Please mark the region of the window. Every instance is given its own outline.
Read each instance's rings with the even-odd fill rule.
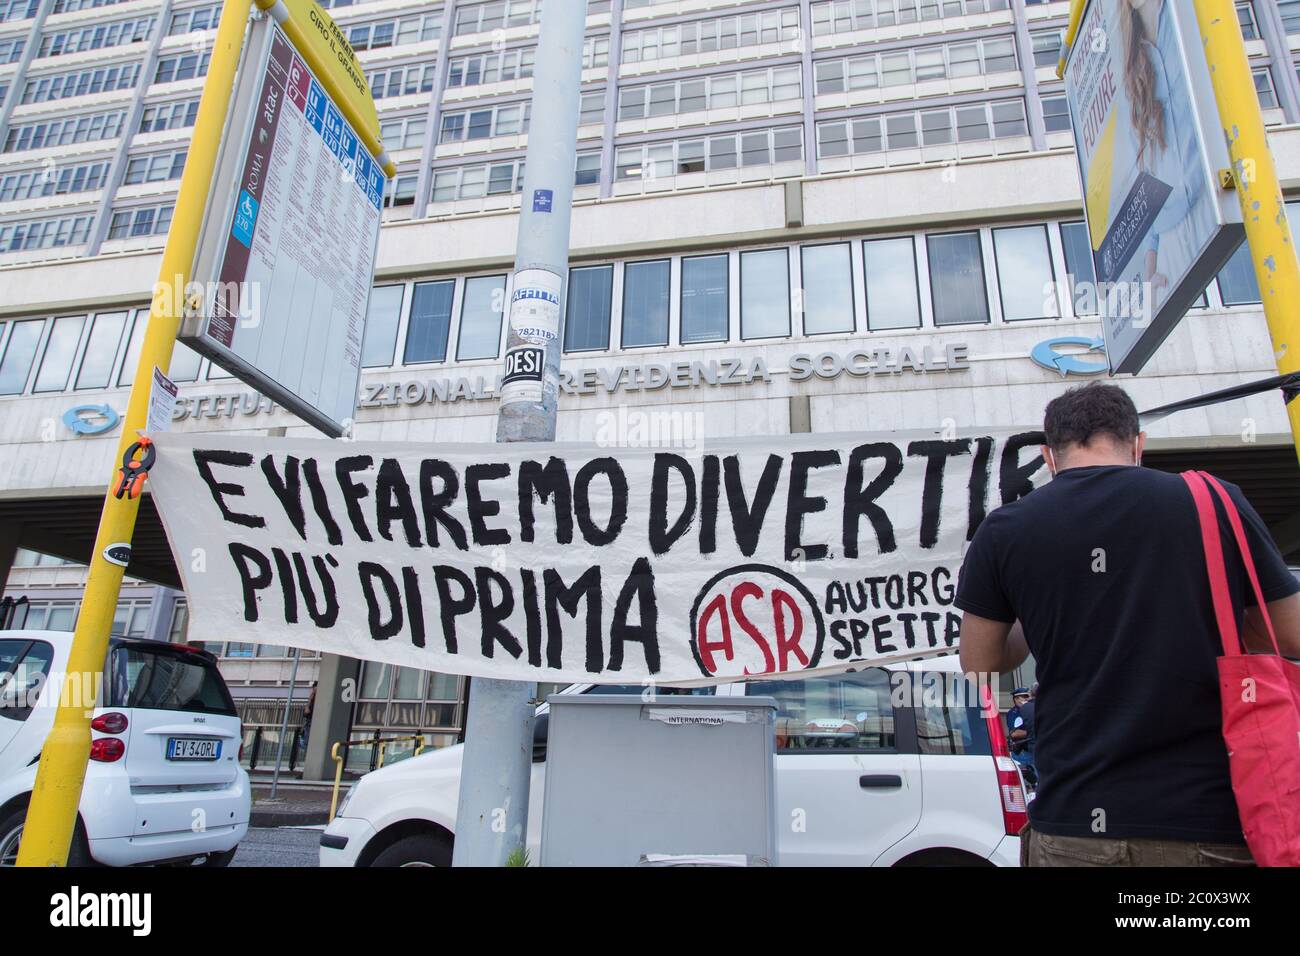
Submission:
[[[875,331],[921,327],[921,320],[914,245],[912,236],[896,238],[869,240],[863,243],[864,269],[868,328]]]
[[[974,699],[973,688],[962,678],[950,683],[950,676],[941,672],[931,671],[910,675],[915,684],[914,699],[921,701],[914,709],[919,753],[943,755],[986,755],[990,753],[987,731],[978,707],[964,705],[962,701]]]
[[[25,388],[44,326],[44,320],[30,320],[10,323],[9,334],[3,357],[0,361],[0,394],[21,394]]]
[[[130,209],[115,211],[112,215],[107,236],[109,240],[165,235],[169,228],[173,212],[173,204],[167,204],[162,206],[134,207]]]
[[[1071,299],[1074,304],[1073,312],[1078,315],[1097,314],[1097,304],[1095,292],[1095,276],[1092,252],[1087,226],[1084,222],[1060,224],[1061,237],[1070,288]]]
[[[187,153],[186,148],[180,150],[133,157],[128,161],[123,184],[130,185],[165,181],[179,179],[183,170]]]
[[[727,340],[729,331],[728,254],[706,256],[684,257],[681,262],[680,340],[684,344]]]
[[[408,364],[424,362],[440,362],[445,360],[450,324],[455,280],[418,283],[414,286],[403,361]]]
[[[836,243],[826,245],[806,246],[801,249],[801,282],[804,334],[812,334],[852,331],[855,324],[850,243]]]
[[[1234,4],[1244,39],[1249,40],[1260,39],[1252,5],[1248,0]]]
[[[931,292],[935,326],[941,326],[970,323],[988,323],[989,317],[979,232],[968,232],[942,235],[931,235],[927,237]]]
[[[746,690],[747,696],[770,696],[776,699],[776,749],[780,752],[865,752],[892,751],[897,748],[895,718],[891,698],[890,673],[878,667],[867,670],[833,677],[750,682]]]
[[[600,178],[600,153],[587,153],[577,155],[575,174],[575,186],[598,184]]]
[[[117,382],[119,386],[130,386],[133,382],[144,333],[149,314],[149,308],[137,309],[129,341]],[[189,382],[197,380],[201,358],[199,354],[183,343],[177,342],[174,346],[168,371],[168,377],[174,382]]]
[[[368,305],[361,360],[362,368],[387,367],[393,365],[397,329],[401,314],[404,286],[399,284],[372,288]]]
[[[193,126],[197,115],[199,100],[193,99],[165,103],[146,107],[142,113],[140,132],[149,132]]]
[[[1031,41],[1034,59],[1036,66],[1055,68],[1059,63],[1062,41],[1061,31],[1057,30],[1031,32]]]
[[[748,339],[790,335],[790,310],[788,254],[786,248],[740,253],[740,290],[741,338]]]
[[[1243,242],[1218,274],[1218,281],[1221,298],[1225,306],[1260,304],[1261,298],[1247,242]]]
[[[1058,317],[1059,311],[1054,291],[1055,285],[1046,227],[1041,224],[1021,227],[993,229],[993,238],[1004,321]]]
[[[1043,116],[1045,127],[1048,132],[1059,131],[1067,131],[1071,129],[1071,123],[1067,98],[1063,96],[1044,96],[1041,100]]]
[[[623,271],[623,296],[621,345],[625,347],[658,346],[668,345],[670,262],[666,260],[625,263]]]
[[[564,351],[604,350],[608,349],[613,269],[612,264],[571,269],[570,274],[564,336]]]
[[[136,63],[51,75],[31,77],[24,85],[20,103],[25,104],[49,101],[78,96],[132,88],[139,77],[140,64]]]
[[[1271,75],[1267,67],[1252,71],[1252,75],[1259,100],[1262,109],[1270,109],[1277,108],[1279,104],[1273,85]]]
[[[176,56],[162,57],[158,61],[153,83],[164,83],[194,79],[206,75],[210,59],[210,53],[190,53]]]
[[[137,645],[116,648],[111,657],[111,678],[105,674],[109,700],[105,706],[137,708],[195,713],[208,713],[236,716],[237,711],[215,663],[177,647],[159,642],[157,647],[144,648]]]
[[[69,316],[53,319],[40,368],[33,387],[33,392],[59,391],[66,388],[77,349],[85,323],[85,316]]]
[[[457,353],[457,360],[465,360],[495,358],[499,352],[505,283],[505,276],[483,276],[465,279]]]
[[[108,386],[127,318],[127,312],[101,313],[95,316],[76,380],[76,388],[103,388]]]
[[[23,722],[29,717],[47,683],[47,677],[53,658],[53,647],[48,642],[9,638],[0,640],[0,718]]]
[[[125,111],[90,115],[76,115],[53,120],[36,122],[23,125],[11,125],[6,133],[3,152],[11,152],[99,141],[116,138],[121,132]]]

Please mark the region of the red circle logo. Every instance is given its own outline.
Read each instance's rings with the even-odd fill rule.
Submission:
[[[696,661],[705,675],[737,677],[811,669],[818,665],[824,641],[824,620],[812,593],[792,575],[775,567],[753,564],[728,569],[711,579],[697,596],[691,611],[691,648]]]

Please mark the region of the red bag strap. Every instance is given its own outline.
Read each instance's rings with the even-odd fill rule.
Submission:
[[[1241,653],[1241,643],[1227,579],[1218,521],[1209,489],[1201,474],[1193,470],[1180,473],[1191,493],[1197,512],[1201,533],[1204,555],[1214,609],[1225,656],[1231,656]]]
[[[1256,604],[1264,621],[1266,629],[1275,653],[1282,655],[1280,650],[1258,577],[1256,568],[1238,508],[1220,482],[1214,476],[1202,471],[1199,476],[1206,482],[1223,504],[1256,599]]]

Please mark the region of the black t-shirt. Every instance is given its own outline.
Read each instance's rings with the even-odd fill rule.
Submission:
[[[1180,476],[1128,465],[1070,468],[1027,496],[995,510],[982,522],[964,557],[955,604],[983,618],[1006,622],[1020,620],[1037,666],[1035,762],[1040,784],[1029,814],[1035,830],[1054,835],[1159,838],[1205,842],[1244,842],[1231,786],[1221,723],[1216,657],[1222,654],[1206,573],[1198,521],[1190,493]],[[1300,591],[1261,520],[1235,485],[1223,483],[1240,511],[1267,602]],[[1233,602],[1238,609],[1255,602],[1230,529],[1216,499]]]

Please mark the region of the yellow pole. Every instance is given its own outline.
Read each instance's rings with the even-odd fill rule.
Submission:
[[[75,825],[90,748],[90,721],[125,569],[104,559],[103,552],[110,544],[131,541],[140,499],[115,498],[111,482],[104,506],[54,725],[43,747],[18,858],[18,866],[65,866]],[[251,5],[251,0],[225,0],[164,252],[112,473],[115,480],[122,456],[146,424],[153,367],[167,372],[183,309],[183,294],[193,263]],[[84,700],[83,687],[90,687],[90,700]]]
[[[1279,373],[1289,374],[1300,370],[1300,262],[1293,242],[1274,159],[1270,149],[1242,35],[1232,0],[1193,0],[1217,106],[1232,165],[1232,179],[1241,207],[1246,234]],[[1291,402],[1287,408],[1293,436],[1300,457],[1300,402]],[[1297,341],[1297,349],[1290,349],[1290,342]]]

